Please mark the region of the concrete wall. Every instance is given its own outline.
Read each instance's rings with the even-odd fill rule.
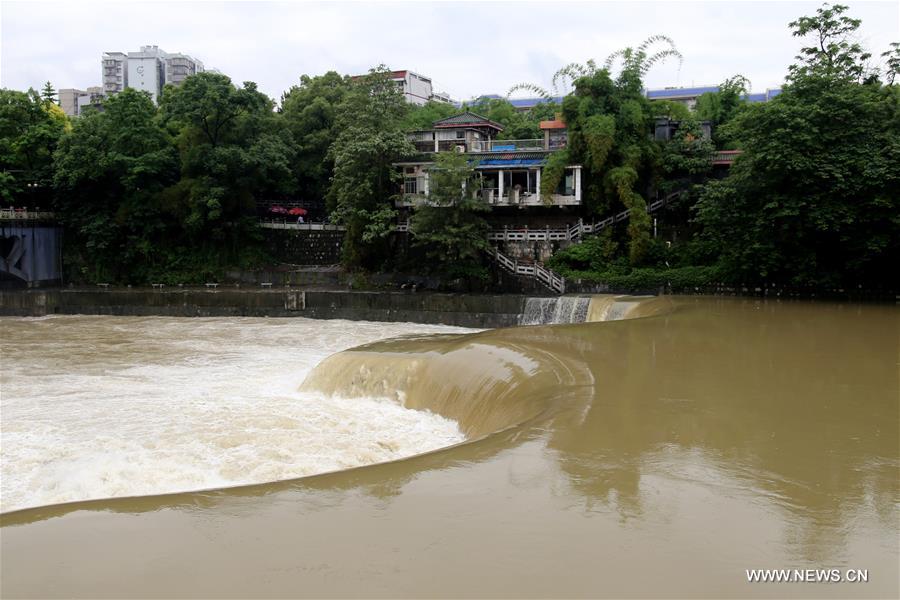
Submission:
[[[0,316],[41,316],[49,314],[76,314],[150,316],[241,316],[298,317],[442,324],[482,328],[504,327],[517,324],[526,297],[518,295],[480,295],[392,292],[305,291],[290,289],[174,289],[161,290],[125,289],[0,290]]]

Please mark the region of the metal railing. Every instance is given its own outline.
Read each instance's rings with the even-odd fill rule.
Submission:
[[[734,161],[743,152],[739,150],[723,150],[721,151],[717,151],[713,153],[712,162],[715,165],[731,165]]]
[[[627,209],[597,222],[586,223],[581,219],[576,223],[560,228],[552,228],[548,226],[544,228],[530,229],[526,227],[510,227],[506,226],[502,229],[497,229],[490,231],[487,238],[491,241],[579,241],[584,234],[598,233],[609,226],[627,220],[630,216],[631,209]],[[657,211],[681,193],[677,192],[656,200],[648,204],[648,213]]]
[[[521,263],[508,257],[495,248],[490,254],[494,261],[502,268],[514,274],[533,278],[554,292],[561,294],[565,293],[565,279],[539,263]]]

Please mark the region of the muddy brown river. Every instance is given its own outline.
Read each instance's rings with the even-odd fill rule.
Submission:
[[[668,297],[636,302],[628,310],[591,305],[589,319],[614,313],[623,320],[439,334],[425,331],[332,354],[289,383],[298,397],[362,403],[380,416],[387,437],[393,413],[369,406],[373,399],[430,414],[428,424],[455,444],[412,457],[293,480],[216,490],[95,500],[9,511],[0,515],[0,594],[4,597],[773,597],[900,598],[900,310],[897,306]],[[242,339],[240,320],[224,320],[209,333],[223,344]],[[251,370],[223,375],[216,384],[252,390]],[[191,384],[189,371],[182,380],[152,379],[163,390]],[[272,335],[270,341],[283,351],[291,336]],[[378,448],[378,432],[369,429],[365,443]],[[16,342],[4,339],[4,364]],[[53,327],[48,327],[45,345],[53,352]],[[202,422],[194,427],[199,440],[206,435]],[[235,418],[236,430],[247,432],[246,422]],[[11,456],[4,436],[3,457]],[[777,577],[788,581],[749,581]],[[453,430],[466,439],[456,444]]]

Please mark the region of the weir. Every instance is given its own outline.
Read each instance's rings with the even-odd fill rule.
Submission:
[[[576,329],[547,326],[490,330],[473,334],[403,338],[378,342],[331,355],[312,370],[300,389],[347,398],[388,397],[408,408],[428,410],[458,422],[468,439],[477,439],[542,416],[549,417],[559,409],[585,406],[592,397],[595,383],[591,368],[585,361],[586,347],[579,337],[568,335]],[[597,306],[593,314],[605,317],[636,318],[659,314],[672,308],[669,298],[600,297],[595,300],[589,297],[573,297],[529,299],[535,319],[586,319],[593,301]]]
[[[587,296],[574,296],[527,298],[518,325],[542,325],[613,321],[627,318],[628,313],[642,303],[648,302],[654,297],[640,297],[606,294]]]
[[[674,588],[687,597],[764,597],[772,590],[747,586],[743,565],[860,565],[873,575],[864,592],[842,585],[792,587],[800,596],[845,598],[857,593],[896,598],[898,594],[898,386],[896,372],[898,314],[897,307],[711,298],[593,298],[587,313],[611,322],[525,327],[379,342],[334,354],[311,371],[302,387],[346,397],[347,404],[376,395],[455,419],[469,442],[415,457],[296,480],[239,488],[51,506],[0,514],[3,596],[274,597],[296,589],[311,597],[531,596],[536,597],[668,597]]]
[[[537,325],[575,323],[585,322],[588,313],[588,309],[591,299],[590,297],[565,297],[537,298],[527,298],[524,310],[519,322],[520,325]]]

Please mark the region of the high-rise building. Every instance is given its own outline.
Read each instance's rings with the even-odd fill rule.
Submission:
[[[81,96],[87,95],[87,91],[71,88],[58,89],[59,104],[65,114],[69,116],[78,116],[78,98]]]
[[[142,46],[140,52],[129,52],[127,56],[127,87],[149,92],[154,102],[158,102],[165,82],[165,63],[166,53],[155,46]]]
[[[167,55],[165,61],[166,65],[165,84],[180,85],[187,77],[204,71],[204,66],[202,62],[184,54],[177,53]]]
[[[398,87],[407,102],[418,105],[422,105],[429,101],[434,101],[452,103],[451,97],[447,93],[433,91],[432,82],[430,78],[408,70],[399,70],[390,72],[390,78]],[[357,79],[365,76],[359,75],[352,78]]]
[[[102,59],[102,72],[103,92],[108,95],[118,93],[129,87],[146,91],[150,94],[154,101],[157,102],[165,84],[180,85],[188,76],[204,71],[203,63],[188,55],[179,53],[170,54],[156,46],[141,46],[140,51],[127,53],[115,52],[104,52]]]
[[[94,107],[101,110],[102,105],[102,101],[105,96],[102,86],[93,86],[83,90],[68,88],[59,90],[59,104],[65,114],[71,117],[82,115],[86,107]]]
[[[114,94],[123,91],[128,85],[127,54],[119,52],[107,52],[103,54],[101,61],[101,80],[104,93],[108,95]]]

